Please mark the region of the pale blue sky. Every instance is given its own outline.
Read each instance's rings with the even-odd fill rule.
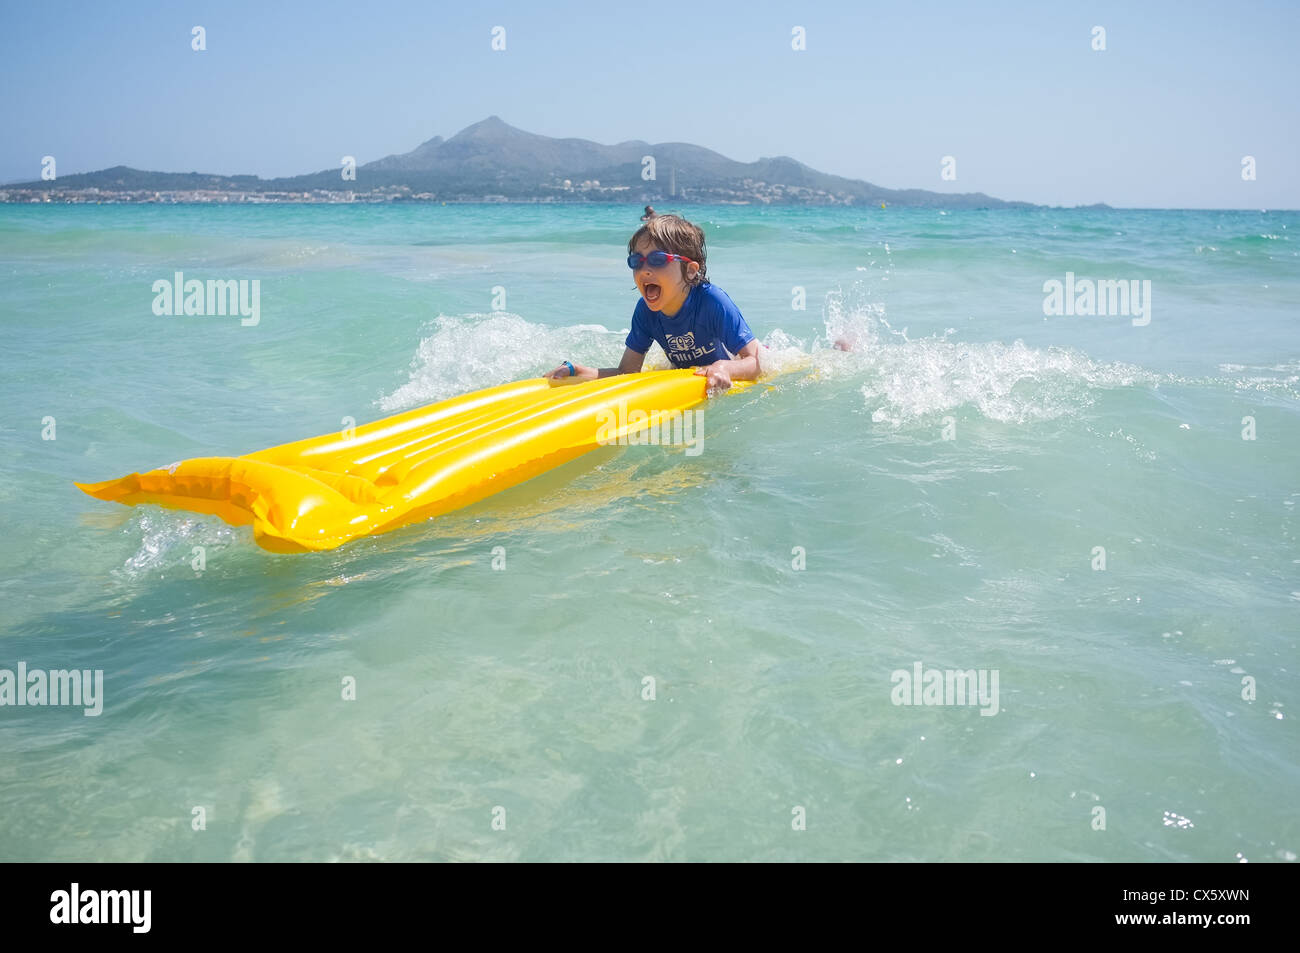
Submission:
[[[45,154],[55,155],[60,176],[122,164],[151,170],[286,175],[335,167],[346,153],[362,163],[456,131],[493,113],[526,131],[609,143],[632,139],[693,142],[742,161],[784,153],[821,170],[893,187],[985,192],[1001,198],[1067,205],[1096,202],[1139,207],[1300,208],[1299,3],[1118,2],[860,3],[749,2],[623,3],[267,2],[125,3],[6,3],[0,15],[0,182],[34,179]],[[207,28],[207,51],[191,51],[191,26]],[[956,157],[957,181],[940,180],[941,157]],[[791,50],[791,28],[806,28],[807,51]],[[1257,159],[1257,181],[1241,180],[1244,155]],[[492,51],[490,30],[504,25],[507,50]],[[1106,28],[1106,51],[1090,49],[1095,25]]]

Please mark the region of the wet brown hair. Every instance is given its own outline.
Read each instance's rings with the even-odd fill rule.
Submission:
[[[687,262],[680,263],[683,281],[690,286],[700,285],[708,281],[706,266],[706,249],[704,233],[698,226],[675,214],[654,214],[633,234],[628,244],[629,255],[635,251],[642,238],[648,238],[656,249],[684,256],[696,262],[700,268],[694,280],[687,277]]]

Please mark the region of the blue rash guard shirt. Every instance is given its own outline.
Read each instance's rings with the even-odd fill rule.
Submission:
[[[739,309],[725,292],[710,283],[706,282],[691,289],[678,313],[671,317],[650,308],[643,298],[638,301],[632,318],[631,327],[625,343],[632,350],[645,355],[653,341],[658,341],[674,368],[708,365],[718,360],[730,359],[755,338]]]

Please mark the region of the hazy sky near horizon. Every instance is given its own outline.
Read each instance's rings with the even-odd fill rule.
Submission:
[[[638,4],[600,3],[292,2],[18,4],[11,1],[0,12],[0,183],[37,179],[43,155],[54,155],[59,176],[123,165],[158,171],[284,176],[337,167],[345,154],[364,163],[455,132],[492,114],[530,133],[610,142],[692,142],[741,161],[786,154],[816,169],[890,187],[970,192],[1053,205],[1100,203],[1129,207],[1300,208],[1299,2],[920,3],[721,2]],[[190,49],[195,24],[206,29],[206,51]],[[944,156],[955,158],[956,181],[940,179]],[[1254,156],[1257,179],[1242,180],[1242,157]],[[506,50],[491,49],[494,26],[505,27]],[[790,47],[795,26],[806,29],[806,51]],[[1093,50],[1093,27],[1105,27],[1105,51]]]

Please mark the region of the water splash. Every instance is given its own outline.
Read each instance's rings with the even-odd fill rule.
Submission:
[[[508,311],[455,316],[440,315],[417,346],[408,382],[377,402],[381,409],[391,413],[488,387],[544,374],[565,360],[592,366],[612,366],[621,358],[625,333],[599,325],[585,324],[554,328],[528,321]]]
[[[903,427],[968,407],[991,421],[1021,424],[1076,414],[1094,402],[1100,389],[1158,384],[1162,378],[1133,365],[1095,362],[1075,349],[1035,348],[1022,343],[954,341],[955,329],[916,340],[891,325],[884,305],[857,289],[847,294],[838,291],[827,298],[823,333],[808,341],[777,328],[763,339],[762,365],[765,376],[809,370],[800,380],[858,380],[866,409],[875,423]],[[531,322],[516,314],[500,312],[438,317],[417,346],[408,382],[377,402],[381,409],[390,413],[505,382],[543,374],[565,359],[592,366],[612,366],[621,355],[625,331],[587,323],[556,328]],[[670,366],[656,344],[646,358],[646,370]]]
[[[1022,341],[969,343],[953,340],[955,329],[918,339],[909,338],[906,328],[893,328],[881,303],[857,300],[836,293],[828,298],[826,319],[827,341],[816,356],[819,371],[866,378],[859,389],[873,422],[902,427],[962,408],[972,408],[988,420],[1020,424],[1074,414],[1093,403],[1098,390],[1159,383],[1160,377],[1131,364],[1096,362],[1074,349],[1029,347]],[[827,351],[844,351],[841,357]]]
[[[173,570],[193,575],[194,547],[201,546],[206,550],[205,559],[216,549],[230,546],[237,542],[239,530],[224,523],[217,517],[188,516],[180,512],[164,510],[155,511],[151,508],[142,511],[122,529],[125,534],[141,537],[140,547],[114,574],[126,579],[136,579],[155,572]]]

